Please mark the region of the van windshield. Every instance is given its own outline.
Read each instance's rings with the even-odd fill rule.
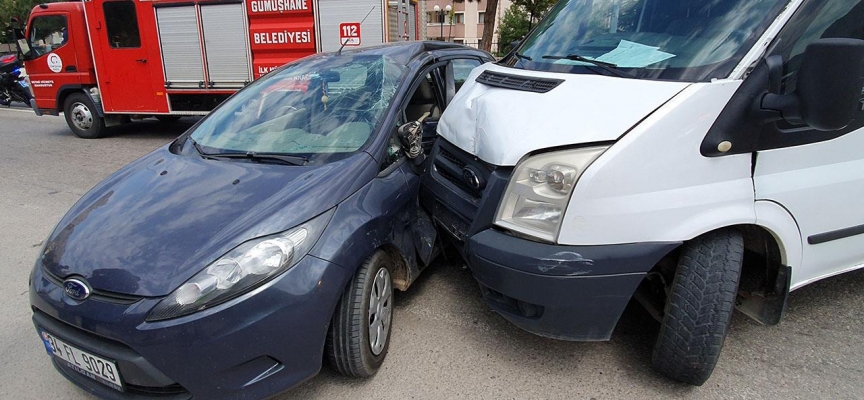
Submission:
[[[788,0],[561,0],[525,41],[521,47],[502,61],[503,65],[521,69],[571,73],[599,73],[645,79],[700,81],[727,77],[741,59],[785,6]]]
[[[386,113],[407,68],[386,56],[344,54],[340,56],[322,56],[305,59],[273,72],[237,93],[201,122],[190,135],[202,155],[227,157],[236,155],[256,153],[271,155],[298,156],[312,164],[321,164],[345,157],[361,149],[373,135],[380,120]]]

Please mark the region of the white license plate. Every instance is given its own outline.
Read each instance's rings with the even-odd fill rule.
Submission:
[[[104,384],[117,390],[122,391],[123,389],[116,363],[103,358],[81,350],[61,340],[50,333],[40,329],[40,335],[49,354],[79,373]]]

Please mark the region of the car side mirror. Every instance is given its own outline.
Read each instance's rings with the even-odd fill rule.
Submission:
[[[413,161],[416,166],[424,162],[422,142],[422,121],[411,121],[398,127],[397,134],[402,145],[402,148],[406,156]]]
[[[779,56],[772,56],[765,60],[769,69],[768,93],[762,96],[758,107],[761,112],[774,113],[775,117],[767,117],[765,122],[782,119],[793,124],[805,124],[814,129],[821,131],[835,131],[846,127],[856,115],[864,86],[864,40],[841,38],[817,39],[806,48],[798,75],[796,92],[789,94],[779,94],[783,63]]]

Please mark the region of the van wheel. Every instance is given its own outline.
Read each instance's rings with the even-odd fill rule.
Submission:
[[[331,365],[343,375],[355,377],[368,377],[375,374],[386,356],[389,346],[393,306],[393,290],[390,272],[390,260],[384,252],[379,250],[364,262],[343,294],[335,311],[327,337],[326,352]]]
[[[81,138],[89,139],[93,139],[101,137],[105,128],[104,119],[98,115],[96,108],[88,96],[83,93],[72,93],[66,100],[64,104],[64,114],[68,125],[75,135]]]
[[[711,375],[716,364],[726,336],[734,308],[742,265],[744,246],[741,232],[734,229],[727,229],[706,234],[690,241],[683,247],[665,307],[664,317],[653,352],[652,363],[655,369],[669,377],[693,385],[701,386]]]

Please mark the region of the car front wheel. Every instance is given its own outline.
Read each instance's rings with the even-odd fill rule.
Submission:
[[[327,337],[326,352],[331,365],[343,375],[355,377],[368,377],[375,374],[386,356],[389,346],[393,307],[393,291],[390,260],[384,252],[379,250],[364,262],[344,292],[335,311]]]

